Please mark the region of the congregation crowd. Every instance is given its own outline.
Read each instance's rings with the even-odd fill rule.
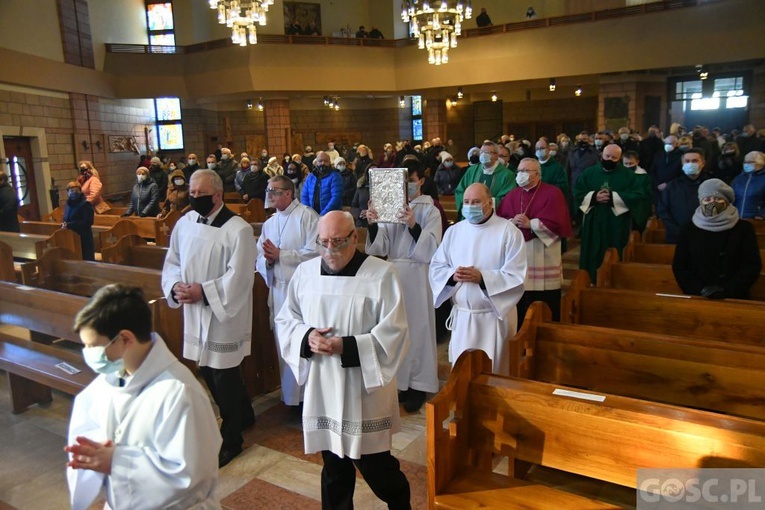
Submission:
[[[279,357],[282,401],[302,417],[306,453],[322,453],[322,500],[325,508],[352,508],[356,468],[388,508],[409,508],[409,484],[391,450],[391,436],[399,429],[399,405],[414,413],[439,389],[436,344],[440,326],[451,332],[449,359],[453,364],[466,349],[486,351],[497,374],[509,374],[508,339],[515,333],[532,301],[544,301],[559,319],[566,239],[580,238],[580,265],[593,280],[607,248],[624,249],[631,231],[643,231],[654,214],[665,225],[667,242],[677,244],[673,268],[678,284],[688,295],[746,298],[762,267],[752,221],[762,220],[765,203],[765,142],[750,124],[736,135],[696,126],[689,134],[676,125],[665,138],[654,125],[644,138],[626,128],[530,141],[507,135],[468,149],[464,166],[456,160],[454,144],[437,138],[414,147],[409,140],[386,144],[377,159],[366,144],[340,145],[330,141],[324,150],[273,156],[264,148],[259,156],[240,153],[238,160],[226,146],[205,158],[204,167],[194,153],[179,161],[154,157],[140,163],[125,216],[162,217],[172,211],[186,212],[173,230],[161,280],[169,305],[184,310],[184,357],[195,362],[221,414],[220,429],[200,384],[173,357],[151,327],[151,313],[139,291],[114,285],[101,290],[74,322],[83,341],[85,361],[102,376],[77,397],[72,417],[69,470],[74,506],[85,508],[105,486],[112,507],[145,507],[173,502],[184,507],[215,508],[216,471],[242,452],[243,433],[256,419],[239,370],[251,347],[253,278],[262,278],[270,290],[269,303]],[[69,183],[64,227],[75,229],[92,222],[93,214],[106,211],[97,170],[84,160],[77,179]],[[370,201],[370,169],[406,168],[407,200],[395,223],[378,223],[380,205]],[[271,214],[256,240],[249,225],[225,206],[224,194],[237,192],[243,200],[259,199]],[[453,195],[458,222],[450,225],[441,202]],[[140,482],[157,489],[136,494],[129,486]],[[151,424],[139,421],[148,408]],[[140,466],[142,477],[130,475]]]

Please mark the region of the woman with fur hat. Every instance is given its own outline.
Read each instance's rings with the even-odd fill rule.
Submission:
[[[264,172],[270,177],[268,178],[273,177],[277,175],[283,175],[284,171],[282,166],[279,163],[276,157],[271,157],[268,161],[268,165],[264,168]]]
[[[712,299],[731,298],[748,300],[750,288],[759,277],[762,265],[754,227],[749,222],[740,220],[738,210],[733,206],[734,192],[732,188],[719,179],[709,179],[699,186],[698,195],[700,203],[691,220],[680,232],[673,261],[673,271],[678,284],[685,294],[699,295]]]
[[[162,212],[156,217],[161,218],[173,211],[182,212],[189,204],[189,187],[184,174],[182,170],[177,169],[170,174],[170,183],[167,189],[167,197],[163,204]]]

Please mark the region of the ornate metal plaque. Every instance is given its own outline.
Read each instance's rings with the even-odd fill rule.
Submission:
[[[370,188],[370,199],[372,206],[378,213],[378,220],[374,223],[395,223],[399,224],[403,223],[399,218],[399,214],[405,207],[407,202],[406,197],[406,184],[408,176],[408,171],[404,168],[374,168],[369,170]]]

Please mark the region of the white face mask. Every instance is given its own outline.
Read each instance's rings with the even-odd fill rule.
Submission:
[[[213,169],[215,165],[215,163],[213,162],[208,162],[207,165],[208,169]]]
[[[190,159],[189,158],[188,163],[190,165],[195,165],[196,163],[196,159],[192,159],[194,158]]]
[[[556,150],[550,150],[549,153],[551,157],[552,157],[556,156],[557,152]]]
[[[185,181],[186,180],[182,179],[178,178],[179,179],[174,179],[174,181],[173,181],[176,186],[180,186],[184,185]]]
[[[489,153],[482,152],[481,154],[480,152],[479,160],[481,164],[486,165],[490,165],[492,160],[492,155]]]
[[[140,175],[137,175],[137,181],[140,183],[144,182],[146,179],[146,175],[142,174],[138,174]]]
[[[543,161],[547,159],[547,151],[543,150],[537,150],[535,154],[540,161]]]
[[[519,187],[525,187],[529,184],[530,180],[530,175],[526,172],[518,172],[516,176],[516,181]]]
[[[664,144],[665,152],[672,152],[674,149],[674,145],[672,144]]]
[[[443,164],[445,168],[451,168],[453,165],[453,161],[449,160],[446,161],[445,160]]]
[[[223,154],[221,157],[221,159],[225,161],[226,160],[228,160],[230,156],[227,154]]]
[[[687,175],[690,176],[694,176],[698,174],[700,169],[698,163],[684,163],[682,167],[683,172]]]
[[[337,170],[342,171],[344,171],[346,169],[346,165],[342,164],[336,166]]]
[[[620,133],[620,138],[622,141],[626,141],[629,137],[629,135],[625,133],[621,134]]]

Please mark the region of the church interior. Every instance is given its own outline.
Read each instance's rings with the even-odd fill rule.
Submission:
[[[504,135],[535,141],[628,127],[636,137],[646,138],[651,125],[668,135],[672,125],[718,127],[725,134],[749,124],[765,129],[765,54],[762,35],[765,3],[760,0],[467,0],[474,12],[445,51],[420,48],[402,14],[402,0],[272,1],[265,25],[232,31],[205,0],[2,0],[0,10],[0,163],[19,191],[22,234],[0,234],[0,332],[0,510],[68,508],[64,450],[73,398],[82,384],[40,364],[52,344],[64,345],[63,361],[77,358],[78,337],[71,331],[71,318],[98,286],[115,281],[145,286],[162,336],[181,335],[181,313],[165,306],[157,280],[174,223],[139,217],[126,232],[111,230],[120,217],[93,224],[97,257],[104,270],[81,266],[67,256],[39,264],[47,250],[69,247],[52,226],[83,161],[93,162],[103,185],[102,196],[119,212],[129,203],[139,161],[145,154],[180,163],[194,152],[201,164],[223,146],[255,158],[264,151],[278,159],[333,143],[340,149],[364,143],[377,156],[386,144],[409,139],[414,145],[440,138],[461,166],[468,165],[468,149]],[[627,261],[669,265],[673,256],[646,241],[648,230],[599,271],[597,288],[578,271],[579,242],[572,238],[563,257],[561,324],[552,323],[543,307],[531,307],[524,330],[511,340],[511,375],[525,380],[506,384],[477,353],[451,369],[447,342],[438,345],[438,379],[445,391],[440,399],[414,413],[401,412],[402,430],[393,436],[392,452],[410,482],[412,509],[433,508],[435,494],[444,495],[443,508],[458,508],[464,501],[445,489],[459,474],[463,490],[494,491],[494,476],[523,478],[527,492],[513,504],[481,499],[505,508],[577,508],[570,494],[598,501],[592,508],[644,508],[635,503],[635,466],[765,468],[765,416],[757,389],[765,381],[763,339],[765,276],[754,285],[752,301],[653,300],[668,287],[666,272],[624,268]],[[244,433],[245,452],[220,470],[218,488],[222,508],[321,508],[321,454],[304,455],[301,419],[280,402],[278,365],[267,304],[268,288],[255,275],[252,354],[243,364],[244,383],[252,397],[257,423]],[[354,501],[357,509],[387,508],[358,476]],[[266,220],[264,208],[232,203],[233,210],[255,225]],[[544,392],[564,385],[585,392],[561,404]],[[360,26],[379,29],[384,38],[355,37]],[[475,19],[484,7],[492,24],[478,27]],[[297,25],[317,31],[311,36],[289,31]],[[644,285],[645,297],[618,279]],[[453,221],[457,213],[446,196],[443,205]],[[13,390],[28,379],[36,382],[29,390]],[[27,350],[17,339],[46,346]]]

